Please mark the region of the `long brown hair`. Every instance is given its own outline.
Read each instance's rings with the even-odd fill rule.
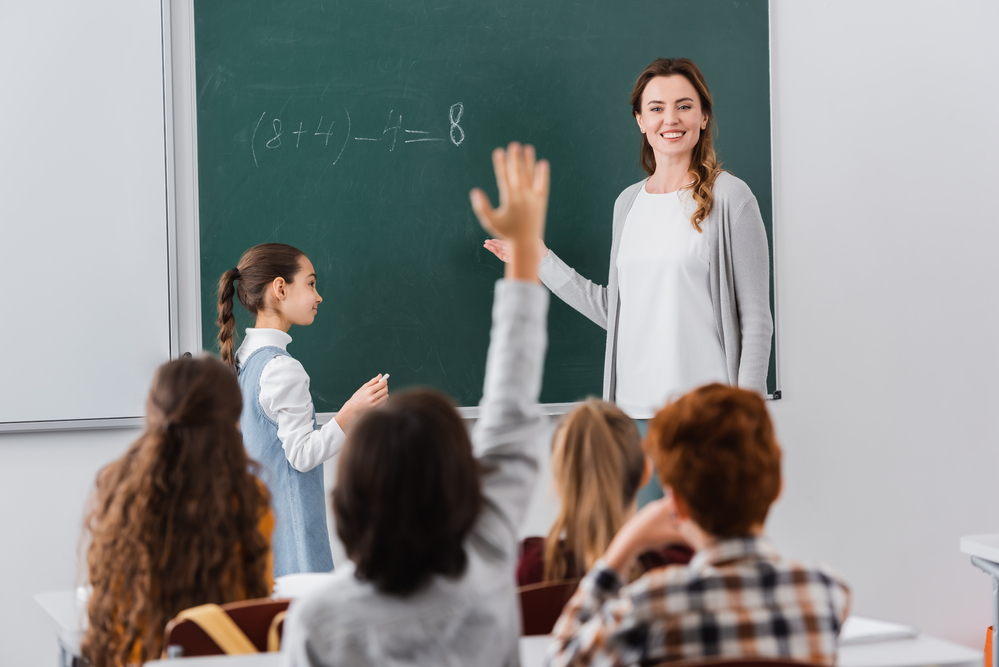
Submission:
[[[626,518],[626,512],[637,494],[645,469],[645,456],[641,447],[641,439],[634,421],[613,404],[591,398],[564,417],[553,438],[551,462],[561,508],[545,543],[544,581],[563,579],[567,572],[566,552],[570,552],[574,560],[575,572],[581,574],[589,569],[603,554]],[[564,532],[565,548],[561,544]]]
[[[165,624],[183,609],[206,603],[221,603],[269,595],[269,546],[258,525],[268,512],[269,496],[250,470],[256,466],[248,459],[237,425],[243,402],[237,380],[223,364],[209,357],[171,361],[157,370],[148,399],[145,431],[123,456],[100,471],[84,528],[91,538],[86,557],[93,592],[88,604],[89,625],[80,648],[93,667],[109,667],[139,663],[160,657]]]
[[[277,243],[266,243],[252,247],[242,255],[235,269],[228,270],[221,276],[218,289],[218,339],[221,360],[235,371],[235,318],[233,312],[234,295],[251,314],[256,314],[265,307],[265,294],[271,282],[280,276],[290,285],[300,269],[300,258],[305,255],[301,250],[289,245]]]
[[[707,116],[707,124],[693,150],[690,169],[694,174],[694,182],[689,186],[697,207],[691,218],[691,224],[697,231],[701,231],[700,223],[706,219],[713,207],[712,185],[721,168],[713,146],[713,131],[715,126],[712,97],[701,71],[691,60],[684,58],[658,58],[648,65],[636,81],[630,100],[633,108],[633,115],[641,113],[642,95],[647,85],[653,78],[680,75],[685,77],[695,88],[699,96],[702,113]],[[641,137],[640,164],[650,176],[654,174],[656,165],[655,156],[647,137],[644,133]]]

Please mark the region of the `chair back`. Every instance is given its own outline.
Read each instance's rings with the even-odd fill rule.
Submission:
[[[579,579],[565,580],[528,585],[518,588],[522,625],[522,635],[526,636],[550,634],[565,605],[575,592],[578,586]]]
[[[274,600],[270,598],[263,598],[224,604],[220,606],[260,653],[268,651],[268,635],[274,618],[287,610],[290,600]],[[194,620],[175,618],[168,623],[165,630],[164,645],[170,655],[177,657],[190,657],[226,654],[224,650]],[[283,630],[283,621],[279,621],[276,631],[279,641]]]

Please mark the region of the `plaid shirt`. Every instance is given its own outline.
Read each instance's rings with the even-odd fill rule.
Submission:
[[[835,664],[837,636],[848,611],[849,589],[830,569],[783,561],[766,538],[747,536],[720,540],[698,552],[688,566],[673,566],[650,571],[632,584],[624,587],[618,574],[599,560],[583,580],[555,627],[545,664],[557,667],[587,665],[603,667],[661,663],[666,661],[714,657],[735,658],[763,657],[786,658],[831,665]]]

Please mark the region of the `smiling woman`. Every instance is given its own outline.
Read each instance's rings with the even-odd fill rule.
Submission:
[[[720,168],[713,146],[712,97],[703,76],[692,60],[679,58],[654,60],[638,78],[631,97],[632,111],[642,136],[640,160],[649,177],[625,189],[615,202],[608,286],[598,285],[578,274],[539,241],[542,257],[538,275],[555,295],[608,331],[604,367],[604,399],[617,403],[632,419],[649,419],[668,399],[715,380],[765,393],[773,325],[769,297],[769,247],[758,203],[746,183]],[[506,262],[507,250],[501,241],[489,240],[485,246]]]

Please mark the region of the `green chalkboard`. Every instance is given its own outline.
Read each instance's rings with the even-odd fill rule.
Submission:
[[[316,267],[323,303],[313,326],[293,329],[290,351],[308,370],[317,411],[336,411],[358,386],[378,372],[391,372],[393,388],[428,384],[449,393],[462,405],[476,405],[481,395],[494,281],[503,274],[501,264],[481,246],[486,236],[471,213],[467,191],[480,185],[496,199],[489,151],[514,139],[533,143],[551,162],[553,172],[547,243],[581,274],[604,284],[607,278],[613,202],[622,189],[645,176],[638,164],[639,136],[627,101],[636,76],[654,57],[688,56],[702,68],[715,98],[718,150],[725,167],[747,182],[757,196],[769,233],[772,221],[768,2],[764,1],[628,2],[544,0],[252,0],[221,2],[198,0],[195,11],[202,318],[206,349],[214,342],[218,277],[250,246],[273,240],[303,248]],[[601,393],[605,332],[553,297],[542,402],[566,402]],[[239,306],[238,331],[253,324]],[[769,389],[776,388],[772,361]]]

